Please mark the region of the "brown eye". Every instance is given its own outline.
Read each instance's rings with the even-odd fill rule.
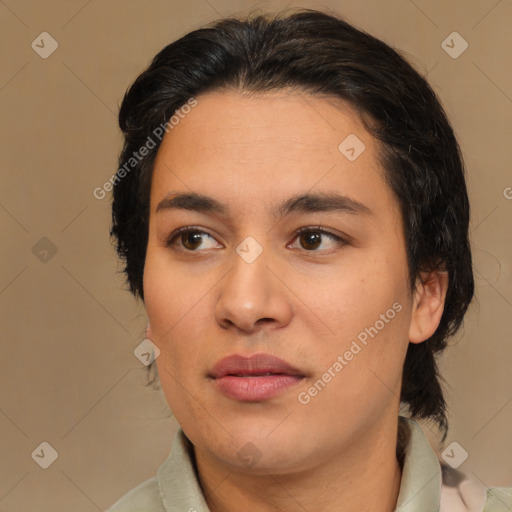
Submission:
[[[326,251],[331,252],[337,248],[342,247],[348,244],[347,240],[334,234],[319,228],[310,227],[306,228],[302,228],[295,233],[296,239],[298,241],[299,247],[291,247],[305,250],[311,252],[322,253]]]
[[[189,250],[194,250],[201,245],[202,241],[202,233],[195,231],[189,231],[191,232],[181,233],[181,241],[184,247]]]
[[[219,245],[213,237],[204,231],[191,227],[182,227],[171,234],[166,243],[167,247],[177,250],[192,252],[199,252],[199,249],[207,249],[218,248]],[[210,245],[207,244],[210,240]]]
[[[301,234],[299,238],[301,243],[302,247],[306,249],[316,249],[321,243],[321,239],[322,235],[318,232],[313,231],[309,231]]]

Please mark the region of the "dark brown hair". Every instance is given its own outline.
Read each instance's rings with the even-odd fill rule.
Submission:
[[[468,239],[469,207],[462,157],[453,130],[439,101],[425,79],[396,51],[386,44],[336,17],[319,11],[303,9],[292,13],[269,16],[256,15],[241,19],[222,19],[204,28],[193,31],[161,50],[128,90],[120,107],[119,124],[126,140],[119,161],[121,167],[146,143],[148,137],[190,99],[208,91],[223,89],[234,89],[251,93],[293,88],[313,94],[345,100],[353,106],[381,148],[380,156],[389,186],[396,196],[403,217],[411,287],[413,291],[420,270],[447,270],[449,281],[444,312],[438,328],[432,337],[420,344],[409,344],[404,367],[401,400],[408,407],[412,417],[433,419],[447,436],[446,408],[435,356],[446,347],[448,337],[456,332],[473,297],[474,287],[470,246]],[[148,236],[150,187],[154,159],[159,147],[158,142],[138,164],[113,187],[112,221],[111,236],[115,238],[118,254],[125,263],[125,271],[131,292],[144,300],[143,273]]]

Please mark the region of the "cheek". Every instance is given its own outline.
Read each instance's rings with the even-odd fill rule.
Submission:
[[[323,300],[324,307],[321,311],[335,335],[324,339],[318,346],[319,364],[316,371],[323,374],[341,357],[343,369],[338,373],[340,377],[332,387],[333,396],[325,395],[325,400],[339,398],[349,407],[355,407],[355,403],[365,403],[369,400],[377,405],[380,400],[387,400],[394,393],[399,393],[399,386],[408,339],[410,312],[407,271],[402,268],[399,259],[374,258],[352,267],[351,271],[330,282],[329,286]]]
[[[186,317],[190,314],[204,292],[200,287],[200,281],[180,270],[179,266],[172,265],[163,251],[158,248],[148,251],[144,273],[144,289],[145,305],[155,338],[164,341],[178,327],[181,322],[189,320]]]
[[[204,345],[209,342],[205,334],[206,325],[212,321],[211,316],[214,309],[213,296],[210,292],[215,283],[207,277],[189,274],[175,264],[171,265],[164,254],[149,250],[144,271],[144,290],[145,306],[152,332],[152,340],[161,351],[157,361],[158,370],[165,368],[174,375],[180,375],[180,380],[187,379],[195,372],[202,370],[195,367],[204,357]],[[166,376],[162,375],[161,380]]]
[[[399,395],[403,363],[408,343],[408,308],[406,288],[390,281],[387,273],[372,271],[338,282],[332,282],[323,312],[336,335],[319,341],[316,347],[315,377],[309,385],[315,386],[319,379],[325,382],[332,381],[315,399],[318,410],[330,410],[329,415],[342,421],[348,413],[358,417],[364,417],[369,414],[377,414]],[[332,404],[338,404],[333,409]]]
[[[407,272],[403,268],[400,261],[393,262],[391,258],[375,258],[352,262],[348,270],[342,270],[330,280],[327,287],[321,288],[313,287],[317,296],[317,302],[324,304],[320,309],[324,318],[328,319],[334,331],[341,333],[345,339],[354,337],[363,330],[372,326],[378,321],[381,327],[381,315],[385,315],[384,320],[386,327],[394,323],[397,329],[403,329],[408,322],[404,322],[405,314],[409,302]],[[399,315],[396,309],[402,309]],[[393,309],[393,304],[400,304]]]

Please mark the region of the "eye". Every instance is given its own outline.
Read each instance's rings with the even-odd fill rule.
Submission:
[[[312,252],[321,252],[316,249],[327,250],[348,244],[348,242],[342,238],[319,227],[309,227],[305,228],[302,228],[295,233],[296,239],[297,237],[302,248]],[[324,238],[330,239],[331,244],[327,243],[327,247],[325,247]]]
[[[215,245],[210,243],[210,247],[201,245],[208,239],[216,243],[214,238],[206,232],[189,226],[180,228],[172,233],[166,242],[166,246],[169,247],[179,245],[186,250],[192,252],[196,252],[198,248],[204,249],[215,248]]]
[[[169,237],[166,243],[166,247],[176,247],[180,250],[184,250],[190,252],[198,252],[199,249],[209,249],[221,247],[210,234],[193,226],[186,226],[174,231]],[[346,245],[348,242],[343,238],[325,230],[320,227],[306,227],[296,231],[294,240],[298,239],[301,248],[311,252],[320,252]],[[291,244],[286,247],[294,248]],[[328,239],[327,248],[325,239]]]

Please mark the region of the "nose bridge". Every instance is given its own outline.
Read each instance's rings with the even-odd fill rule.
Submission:
[[[267,266],[269,262],[270,251],[267,247],[264,251],[263,245],[258,242],[254,237],[248,236],[236,247],[235,252],[232,257],[233,268],[227,284],[229,288],[228,292],[237,295],[239,299],[243,300],[247,307],[252,304],[251,308],[256,308],[260,302],[262,305],[268,297],[272,283],[270,283],[271,273]]]
[[[288,321],[290,309],[287,303],[287,298],[270,268],[272,264],[271,250],[263,247],[255,238],[248,236],[236,248],[232,256],[232,268],[223,284],[216,308],[217,320],[222,324],[234,324],[244,330],[252,330],[258,320],[264,319],[268,321],[273,320],[281,323]]]

